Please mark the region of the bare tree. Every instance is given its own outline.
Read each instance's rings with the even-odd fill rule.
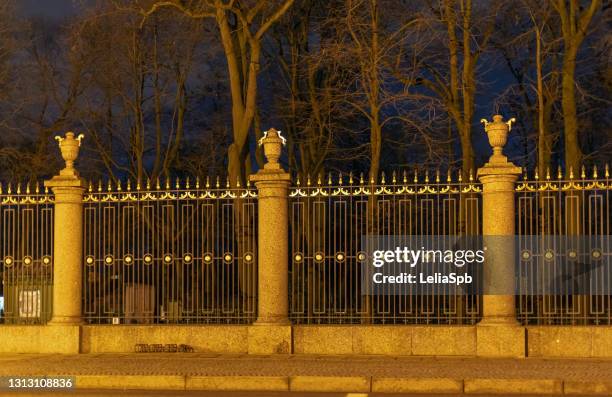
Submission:
[[[95,147],[95,156],[112,179],[116,180],[126,173],[143,184],[147,178],[155,180],[161,176],[168,177],[172,168],[177,165],[179,151],[185,134],[188,106],[188,79],[192,73],[203,33],[201,24],[172,10],[161,12],[141,23],[140,13],[132,7],[117,7],[101,3],[97,8],[91,9],[75,25],[70,36],[71,62],[74,74],[82,69],[83,93],[74,116],[90,136]]]
[[[257,88],[257,79],[260,69],[261,45],[264,35],[291,6],[294,0],[286,0],[277,5],[273,5],[264,0],[253,2],[224,1],[220,0],[205,0],[207,1],[190,2],[187,6],[177,1],[157,1],[147,10],[142,10],[143,22],[162,8],[171,7],[178,9],[186,15],[195,19],[206,18],[213,18],[218,27],[221,43],[224,49],[230,86],[232,117],[232,142],[228,150],[228,176],[232,182],[237,181],[245,182],[246,175],[250,172],[250,161],[248,139],[256,112]]]
[[[428,20],[432,34],[439,35],[439,48],[444,48],[447,54],[444,60],[432,58],[433,62],[426,63],[420,78],[420,82],[437,96],[454,122],[461,143],[462,159],[462,168],[466,174],[474,169],[474,153],[472,141],[472,127],[477,85],[476,72],[479,58],[487,48],[492,35],[495,22],[495,14],[500,5],[498,2],[491,7],[488,3],[475,15],[476,9],[471,0],[444,0],[438,5],[431,5]]]
[[[591,0],[587,7],[581,8],[578,0],[551,0],[554,7],[560,17],[564,47],[562,70],[562,103],[564,122],[565,154],[566,168],[579,172],[582,155],[578,134],[579,126],[576,107],[575,90],[575,76],[577,55],[581,45],[587,34],[589,26],[596,12],[601,5],[601,0]]]

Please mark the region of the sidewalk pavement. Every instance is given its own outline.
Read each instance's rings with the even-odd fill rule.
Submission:
[[[543,359],[537,358],[509,359],[399,356],[332,356],[276,355],[265,356],[186,353],[135,353],[131,354],[92,354],[70,355],[46,354],[5,354],[0,357],[0,377],[13,376],[71,376],[75,378],[77,388],[104,389],[210,390],[312,391],[317,392],[490,393],[571,394],[612,394],[612,360],[598,359]]]

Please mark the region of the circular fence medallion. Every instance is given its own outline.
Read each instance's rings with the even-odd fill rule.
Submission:
[[[297,263],[301,263],[303,259],[303,257],[302,253],[299,252],[294,254],[294,261]]]
[[[357,257],[358,260],[363,262],[364,261],[366,260],[366,256],[365,252],[358,252]]]
[[[6,267],[8,268],[13,266],[14,262],[13,258],[10,256],[6,256],[3,261],[5,266]]]
[[[573,250],[569,250],[567,254],[568,258],[572,260],[576,260],[578,256],[576,250],[571,249]]]
[[[90,255],[86,257],[85,260],[86,265],[91,266],[93,266],[94,262],[94,257]]]
[[[23,262],[25,266],[29,266],[32,265],[33,261],[32,257],[30,256],[26,256],[23,258]]]
[[[593,259],[597,260],[601,259],[602,255],[602,253],[599,249],[595,249],[591,252],[591,257],[592,255]]]
[[[548,261],[552,261],[554,258],[554,251],[550,249],[548,250],[546,250],[544,254],[544,259]]]
[[[337,254],[336,252],[335,258],[337,262],[343,262],[345,260],[345,256],[343,252],[338,252]]]
[[[212,263],[213,257],[214,256],[210,253],[205,253],[203,256],[203,260],[205,264],[209,264]]]
[[[51,264],[51,257],[47,255],[42,257],[42,264],[45,266],[47,266]]]
[[[253,261],[254,257],[252,253],[249,252],[244,255],[244,261],[247,263],[251,263]]]
[[[314,256],[315,261],[319,263],[323,261],[324,260],[324,256],[323,253],[319,252],[316,252]]]
[[[153,258],[151,254],[145,254],[143,258],[143,260],[146,265],[150,265],[153,261]]]
[[[528,250],[524,250],[521,252],[521,256],[522,260],[527,261],[531,259],[531,252]]]
[[[168,264],[172,263],[173,259],[172,255],[170,254],[166,254],[163,259],[166,264]]]
[[[113,256],[111,255],[106,255],[104,260],[105,264],[109,266],[113,264],[114,260]]]
[[[134,260],[132,255],[128,255],[130,254],[126,255],[125,255],[123,260],[126,265],[132,265]]]
[[[184,263],[191,264],[193,260],[193,256],[191,254],[187,253],[188,254],[184,254],[183,259]]]
[[[233,255],[230,253],[225,253],[223,258],[226,263],[228,263],[232,262],[233,259]]]

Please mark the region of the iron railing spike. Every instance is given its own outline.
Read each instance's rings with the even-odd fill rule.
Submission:
[[[109,193],[112,189],[112,182],[110,178],[109,178],[107,182],[107,190]]]
[[[353,173],[351,170],[349,173],[349,185],[353,185],[354,182],[353,177]]]
[[[571,165],[569,168],[569,179],[572,180],[574,179],[574,175],[573,168]]]
[[[605,178],[609,178],[609,165],[607,162],[605,165],[605,175],[604,173]]]
[[[447,171],[447,183],[451,183],[452,181],[451,171],[450,168]]]
[[[166,176],[165,181],[165,189],[168,190],[170,189],[171,182],[171,178],[168,174],[168,176]]]
[[[547,165],[546,170],[546,180],[550,180],[551,179],[550,170],[550,169]]]
[[[308,174],[307,179],[307,186],[310,186],[311,184],[311,178],[310,174]]]
[[[362,171],[360,174],[360,180],[359,182],[362,186],[364,183],[364,175]]]
[[[178,175],[176,178],[175,184],[175,188],[176,190],[180,189],[180,178]]]
[[[395,184],[397,183],[397,179],[396,172],[397,171],[393,170],[392,175],[392,183]]]
[[[100,179],[98,179],[98,192],[102,192],[102,180]]]
[[[435,177],[435,181],[436,183],[440,183],[440,173],[439,169],[436,169]]]
[[[559,165],[557,168],[557,177],[559,180],[563,179],[563,174],[561,166]]]
[[[220,177],[218,176],[216,176],[216,180],[215,185],[216,188],[220,188]]]
[[[474,178],[473,175],[473,171],[471,168],[469,171],[469,181],[472,182],[473,182]]]
[[[338,182],[339,186],[342,186],[343,184],[342,172],[340,171],[338,174]]]
[[[429,171],[427,168],[425,171],[425,182],[426,184],[429,183]]]
[[[581,178],[584,179],[586,178],[586,169],[584,165],[582,165],[581,168]]]
[[[119,179],[117,179],[117,191],[121,191],[122,190],[121,185],[121,180]]]
[[[537,180],[539,180],[539,172],[537,168],[536,167],[535,172],[534,179]]]
[[[199,189],[200,187],[200,180],[199,176],[196,176],[196,189]]]
[[[40,193],[40,185],[39,181],[36,181],[35,189],[35,193],[38,194]]]
[[[296,186],[300,186],[301,184],[300,178],[300,174],[298,172],[296,175]]]
[[[21,182],[18,182],[16,186],[16,193],[17,195],[21,194]]]
[[[384,170],[381,174],[381,184],[383,184],[383,186],[386,182],[386,176]]]
[[[30,193],[30,184],[29,180],[26,184],[26,194],[29,195]]]
[[[190,178],[188,175],[186,178],[186,189],[190,189]]]
[[[418,181],[418,171],[415,167],[414,174],[414,178],[413,182],[416,184]]]
[[[131,191],[131,179],[129,177],[127,178],[126,187],[127,191]]]
[[[404,169],[402,173],[403,174],[402,176],[402,180],[405,185],[407,182],[407,171]]]
[[[594,165],[593,170],[593,179],[597,179],[598,178],[598,174],[597,165]]]

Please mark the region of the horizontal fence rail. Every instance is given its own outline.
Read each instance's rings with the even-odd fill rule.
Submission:
[[[599,176],[596,167],[588,178],[584,168],[579,176],[563,175],[560,170],[553,178],[549,172],[543,177],[530,179],[526,177],[516,185],[517,218],[517,232],[519,237],[518,286],[519,290],[517,315],[522,324],[554,325],[595,324],[612,325],[612,297],[609,293],[612,284],[611,253],[603,248],[610,237],[612,220],[611,203],[612,184],[607,166],[603,174]],[[576,246],[570,249],[560,248],[559,240],[574,237]],[[544,288],[550,289],[558,293],[532,293]],[[576,288],[569,291],[568,282]],[[538,244],[534,244],[533,236],[537,236]]]
[[[28,183],[25,187],[18,185],[14,188],[9,184],[5,190],[0,183],[0,278],[2,282],[0,286],[0,323],[9,324],[45,324],[51,318],[53,275],[53,220],[54,216],[53,197],[48,191],[42,191],[37,183],[32,189]]]
[[[338,177],[314,181],[299,179],[290,191],[290,319],[297,324],[332,324],[355,323],[404,324],[472,324],[478,321],[481,315],[480,297],[476,295],[454,294],[433,289],[426,294],[392,295],[377,295],[361,289],[361,263],[367,259],[362,244],[362,237],[376,235],[437,235],[460,236],[481,234],[481,186],[470,177],[468,181],[451,181],[450,173],[442,182],[439,173],[430,181],[429,175],[409,177],[405,173],[399,176],[395,174],[386,182],[384,173],[379,181]]]
[[[168,181],[164,188],[159,184],[133,187],[129,184],[94,188],[90,187],[84,198],[84,228],[83,315],[87,323],[251,323],[257,316],[257,248],[256,244],[257,220],[256,190],[250,187],[222,188],[218,183],[213,187],[207,182],[201,187],[198,179],[192,187],[188,179],[183,186],[177,181],[173,188]]]

